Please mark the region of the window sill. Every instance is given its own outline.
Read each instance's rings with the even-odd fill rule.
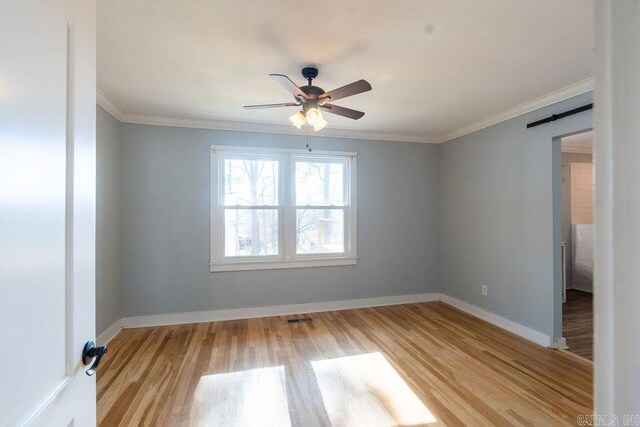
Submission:
[[[317,258],[289,260],[249,261],[228,262],[218,263],[210,263],[210,272],[221,272],[235,271],[258,270],[295,268],[297,268],[336,266],[353,265],[357,264],[357,257],[348,257],[332,258],[329,257],[325,258]]]

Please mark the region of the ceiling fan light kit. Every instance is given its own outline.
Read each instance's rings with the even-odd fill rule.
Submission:
[[[303,86],[298,86],[285,75],[277,74],[272,74],[268,76],[280,84],[293,95],[295,102],[272,104],[246,105],[244,109],[257,109],[287,107],[294,106],[303,108],[288,118],[294,126],[299,129],[306,123],[314,128],[314,131],[318,131],[326,127],[328,123],[323,116],[322,111],[356,120],[364,116],[364,112],[351,109],[332,104],[330,102],[368,91],[372,89],[371,85],[365,80],[360,80],[339,88],[326,92],[321,88],[312,84],[314,79],[319,75],[316,67],[304,67],[302,73],[308,84]]]

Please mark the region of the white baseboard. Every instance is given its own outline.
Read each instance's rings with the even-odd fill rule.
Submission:
[[[490,312],[474,305],[441,293],[418,294],[356,299],[259,307],[175,313],[128,317],[120,319],[97,337],[98,345],[103,345],[109,342],[121,329],[143,327],[161,326],[191,323],[244,319],[284,315],[288,315],[372,307],[435,301],[441,301],[469,314],[545,347],[560,348],[566,347],[564,338],[552,337]]]
[[[104,331],[96,337],[96,345],[100,346],[108,344],[123,328],[122,323],[122,319],[118,319]]]
[[[381,306],[436,301],[440,300],[440,293],[419,294],[356,299],[310,303],[294,304],[249,308],[229,309],[193,312],[127,317],[122,319],[122,328],[128,328],[158,326],[216,321],[244,319],[284,315],[301,314],[305,313],[331,311]]]
[[[548,347],[553,347],[557,339],[510,320],[490,312],[484,309],[445,294],[441,294],[441,301],[473,316],[479,318],[499,327],[543,346]]]

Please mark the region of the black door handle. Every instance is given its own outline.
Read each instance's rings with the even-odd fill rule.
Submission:
[[[107,351],[107,346],[96,346],[93,341],[88,341],[85,345],[83,349],[82,358],[84,365],[88,365],[94,357],[95,359],[94,363],[91,366],[86,372],[87,375],[90,376],[94,375],[96,371],[100,361],[102,357]]]

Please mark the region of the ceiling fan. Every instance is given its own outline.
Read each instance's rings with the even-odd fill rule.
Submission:
[[[331,104],[331,102],[371,90],[371,85],[365,80],[359,80],[342,87],[326,92],[321,88],[311,84],[318,75],[318,69],[314,67],[304,67],[301,75],[307,80],[308,84],[303,86],[298,86],[284,74],[270,74],[269,77],[280,84],[293,95],[295,102],[244,106],[245,109],[257,109],[287,107],[302,107],[300,111],[289,118],[293,125],[299,129],[306,122],[317,131],[323,129],[327,124],[321,111],[357,120],[364,116],[363,112]]]

